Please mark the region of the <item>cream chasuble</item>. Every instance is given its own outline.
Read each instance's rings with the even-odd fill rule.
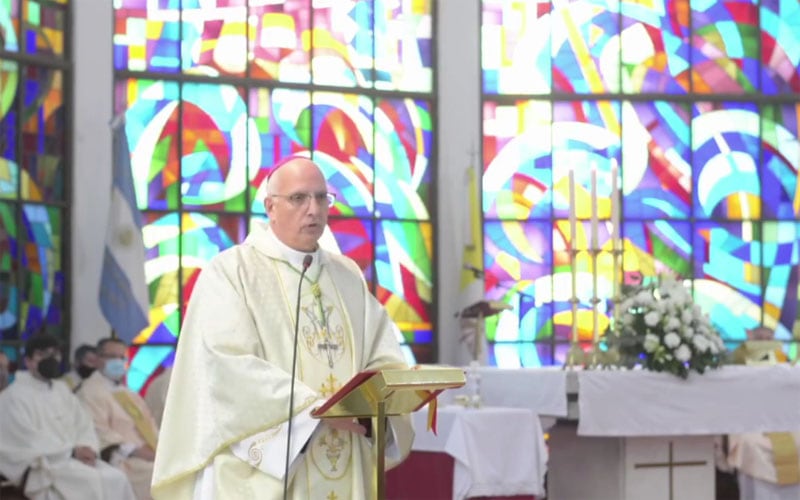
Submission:
[[[189,305],[176,356],[157,453],[153,487],[154,498],[282,498],[295,309],[302,256],[291,255],[263,225],[256,227],[244,244],[227,251],[211,261],[200,276]],[[326,498],[343,500],[368,497],[372,471],[370,439],[347,432],[338,432],[307,414],[348,381],[356,373],[364,369],[404,366],[394,327],[382,307],[369,292],[358,267],[349,258],[318,251],[302,283],[298,344],[297,380],[295,386],[290,497],[295,499]],[[395,464],[409,452],[413,433],[408,417],[392,417],[389,422],[397,453]]]

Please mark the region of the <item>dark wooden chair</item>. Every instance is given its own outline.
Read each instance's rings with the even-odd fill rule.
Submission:
[[[23,477],[22,484],[18,487],[14,485],[4,476],[0,473],[0,497],[4,500],[28,500],[24,493],[24,488],[27,481],[28,471],[26,471]]]

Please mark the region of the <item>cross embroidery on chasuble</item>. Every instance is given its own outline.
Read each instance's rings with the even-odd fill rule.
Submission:
[[[303,306],[302,310],[311,325],[303,327],[303,335],[306,346],[313,356],[322,361],[327,361],[329,368],[333,369],[334,365],[344,354],[344,330],[341,324],[332,325],[330,320],[334,307],[330,304],[324,304],[322,293],[319,283],[312,283],[311,289],[314,299],[312,304]]]

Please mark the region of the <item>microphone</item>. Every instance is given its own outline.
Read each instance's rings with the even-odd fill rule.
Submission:
[[[287,500],[288,496],[288,475],[290,458],[293,411],[294,394],[298,338],[299,326],[300,308],[301,290],[304,277],[311,264],[313,259],[312,255],[306,255],[304,258],[298,286],[293,344],[292,370],[291,375],[288,421],[286,450],[283,493],[283,499]]]

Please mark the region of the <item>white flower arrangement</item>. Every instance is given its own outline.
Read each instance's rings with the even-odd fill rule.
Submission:
[[[619,353],[622,364],[631,367],[637,364],[654,371],[666,371],[686,379],[691,370],[703,374],[706,369],[719,367],[722,363],[725,349],[724,343],[712,326],[709,319],[694,302],[688,289],[672,277],[663,277],[656,283],[630,289],[619,304],[619,317],[615,328],[605,337],[609,348],[615,348]]]

